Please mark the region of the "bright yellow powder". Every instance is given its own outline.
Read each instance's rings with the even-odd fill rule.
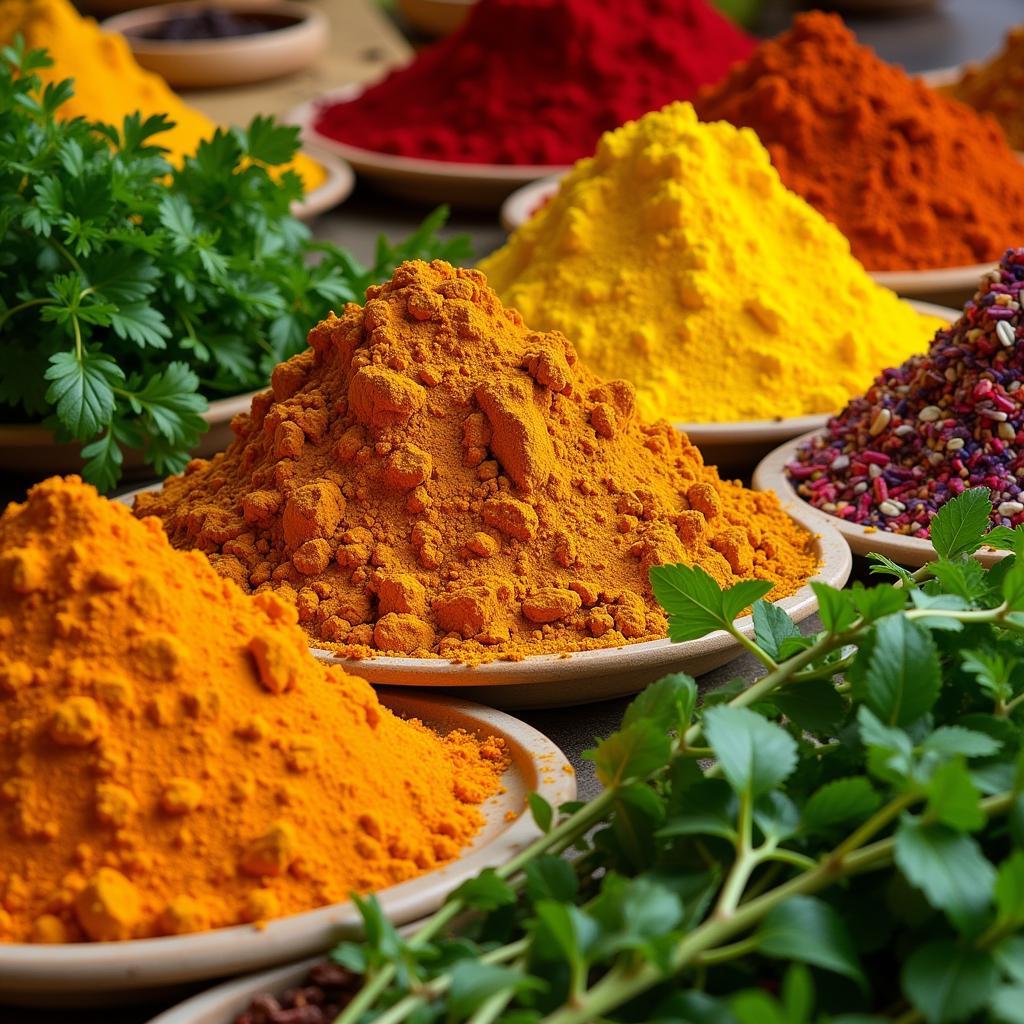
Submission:
[[[45,82],[74,78],[74,97],[61,107],[61,117],[70,118],[80,116],[120,126],[125,116],[140,111],[145,117],[164,112],[177,126],[153,140],[171,151],[168,158],[175,163],[194,153],[199,143],[213,134],[217,125],[209,117],[185,103],[160,76],[142,68],[136,61],[124,36],[103,31],[93,18],[82,17],[68,0],[0,0],[0,43],[7,44],[20,32],[30,49],[47,48],[54,64],[38,72]],[[322,184],[326,174],[320,164],[301,153],[291,165],[301,176],[308,192]]]
[[[577,162],[550,203],[479,266],[506,305],[515,306],[534,330],[562,330],[596,374],[628,377],[637,387],[640,416],[686,422],[737,421],[833,412],[868,385],[878,371],[924,349],[941,321],[920,314],[870,279],[839,231],[783,184],[754,133],[725,123],[699,124],[690,104],[678,102],[604,135],[594,157]]]

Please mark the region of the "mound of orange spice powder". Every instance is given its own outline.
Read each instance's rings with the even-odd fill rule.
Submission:
[[[452,859],[483,823],[478,804],[497,789],[507,757],[500,740],[483,741],[459,731],[442,738],[415,721],[404,721],[382,706],[367,682],[315,661],[294,621],[294,609],[268,592],[252,599],[215,573],[203,555],[173,551],[157,520],[136,520],[126,507],[106,501],[76,478],[54,479],[34,487],[25,503],[8,506],[0,526],[0,941],[118,940],[197,931],[304,911],[405,880]]]
[[[850,241],[852,251],[869,270],[928,269],[994,262],[1024,235],[1024,171],[995,120],[935,91],[860,45],[838,16],[816,12],[798,15],[791,30],[762,44],[747,61],[734,67],[725,79],[703,91],[694,102],[699,118],[708,121],[722,120],[753,129],[767,149],[784,183],[838,226]]]
[[[793,593],[817,568],[812,537],[784,514],[775,497],[721,481],[686,438],[664,422],[651,425],[637,419],[633,385],[621,380],[602,381],[582,365],[564,335],[531,331],[515,310],[505,309],[480,272],[412,261],[397,269],[391,282],[368,289],[365,308],[353,304],[311,330],[308,350],[274,369],[272,384],[233,425],[238,438],[212,461],[196,461],[159,492],[138,497],[136,511],[161,517],[174,545],[204,550],[220,572],[249,591],[272,591],[292,605],[313,641],[358,656],[378,652],[473,661],[602,647],[664,636],[667,624],[650,591],[648,569],[666,562],[698,563],[724,585],[752,576],[773,582],[773,599]]]

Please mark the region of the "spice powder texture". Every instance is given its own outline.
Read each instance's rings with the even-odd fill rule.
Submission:
[[[870,279],[837,229],[784,186],[755,135],[724,123],[699,123],[690,104],[676,103],[604,135],[594,157],[579,162],[561,184],[557,195],[479,266],[507,306],[514,306],[535,328],[561,330],[571,337],[582,359],[600,374],[621,373],[637,386],[640,415],[694,423],[767,419],[833,412],[866,386],[880,367],[922,350],[942,321],[924,316]]]
[[[813,538],[784,514],[775,497],[720,480],[691,443],[666,423],[646,424],[636,415],[634,387],[623,380],[602,381],[584,367],[564,335],[529,330],[517,312],[504,308],[480,272],[436,263],[404,263],[388,283],[368,289],[366,307],[350,305],[309,332],[310,349],[274,369],[271,390],[254,398],[250,413],[233,422],[237,437],[225,453],[193,464],[157,492],[137,498],[137,513],[160,516],[174,545],[206,551],[219,571],[248,590],[272,590],[299,610],[299,619],[317,645],[340,645],[350,654],[436,655],[467,662],[608,646],[665,636],[666,622],[650,591],[648,569],[664,562],[698,563],[724,585],[752,576],[773,582],[773,599],[793,593],[817,568]]]
[[[214,572],[204,555],[173,551],[157,520],[137,520],[125,506],[108,502],[76,478],[52,479],[34,488],[24,504],[11,504],[0,519],[0,940],[50,943],[118,940],[197,931],[303,911],[403,881],[451,860],[483,824],[479,804],[497,789],[508,757],[502,743],[455,731],[445,738],[382,707],[368,683],[312,658],[291,606],[268,592],[252,599]]]
[[[885,63],[857,40],[838,15],[811,12],[797,17],[791,30],[762,44],[746,62],[735,66],[723,81],[699,94],[694,104],[703,121],[724,120],[753,129],[767,149],[784,182],[838,226],[850,241],[854,254],[871,270],[936,269],[997,261],[1008,243],[1024,237],[1024,171],[997,122],[911,78],[902,68]]]
[[[7,45],[19,33],[29,48],[46,48],[54,65],[35,71],[47,82],[56,82],[69,78],[74,79],[74,95],[59,108],[61,118],[84,117],[121,127],[125,117],[138,111],[144,118],[165,113],[175,126],[151,141],[170,150],[168,160],[179,166],[185,157],[194,154],[200,142],[212,137],[217,127],[213,120],[181,99],[162,77],[139,66],[124,35],[104,30],[91,18],[81,16],[69,0],[0,0],[0,43]],[[288,167],[300,175],[307,192],[322,185],[327,174],[321,165],[301,152]]]

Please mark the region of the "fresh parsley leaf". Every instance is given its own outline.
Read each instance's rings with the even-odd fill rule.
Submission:
[[[980,547],[992,513],[992,503],[988,488],[976,487],[967,490],[944,504],[935,515],[930,524],[930,536],[932,544],[941,559],[953,559],[959,556],[972,553]]]

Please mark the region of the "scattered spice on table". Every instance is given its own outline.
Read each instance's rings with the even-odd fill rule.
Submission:
[[[1001,125],[1011,146],[1018,151],[1024,149],[1024,104],[1020,101],[1024,88],[1024,26],[1017,26],[1008,31],[1003,48],[1000,52],[984,63],[968,65],[959,79],[939,90],[983,113],[991,114]]]
[[[798,493],[821,510],[855,523],[907,535],[928,538],[931,519],[946,501],[974,486],[991,490],[993,524],[1013,527],[1024,523],[1021,477],[1024,473],[1024,411],[1021,388],[1024,364],[1021,294],[1024,283],[1024,247],[1007,251],[998,268],[985,275],[975,296],[964,307],[963,315],[949,328],[938,331],[928,351],[880,374],[866,393],[829,421],[826,431],[803,445],[786,471]]]
[[[1024,172],[997,122],[909,77],[901,68],[885,63],[866,47],[859,45],[838,16],[817,12],[797,16],[792,29],[761,45],[750,59],[697,98],[695,105],[702,120],[724,120],[753,129],[768,149],[784,183],[824,213],[849,238],[854,254],[871,270],[929,269],[996,262],[1009,239],[1024,237]]]
[[[755,420],[833,412],[865,387],[880,366],[922,350],[941,321],[924,316],[873,281],[850,253],[847,241],[820,214],[784,187],[755,135],[725,123],[698,123],[690,104],[673,104],[603,136],[594,157],[581,162],[562,180],[556,196],[480,266],[506,305],[517,308],[531,327],[563,331],[597,374],[624,374],[637,388],[640,415],[689,422]]]
[[[4,0],[0,5],[0,44],[8,44],[20,33],[29,49],[48,49],[54,65],[37,71],[48,82],[57,83],[68,78],[74,79],[74,95],[60,109],[61,118],[82,117],[120,126],[126,116],[139,111],[144,119],[154,114],[166,114],[175,126],[160,138],[160,144],[170,150],[168,159],[179,165],[186,155],[194,154],[200,142],[212,138],[217,126],[211,119],[178,96],[160,76],[141,67],[135,59],[125,36],[103,30],[94,19],[81,16],[69,0]],[[327,176],[321,164],[300,152],[289,166],[300,175],[308,192],[320,186]]]
[[[376,152],[447,161],[527,165],[564,165],[590,153],[602,132],[673,100],[692,98],[701,86],[720,80],[732,63],[749,55],[755,42],[705,0],[650,0],[640,6],[629,0],[479,0],[460,29],[353,100],[325,105],[317,116],[316,129],[331,138]]]
[[[648,568],[668,562],[698,564],[724,585],[752,577],[772,582],[772,599],[794,593],[817,568],[812,537],[784,513],[775,497],[721,481],[688,440],[665,423],[647,424],[637,415],[632,384],[595,377],[562,334],[531,331],[517,312],[504,308],[479,271],[414,261],[400,266],[389,283],[368,288],[365,308],[351,304],[310,331],[310,349],[274,369],[271,390],[255,398],[250,413],[235,419],[236,441],[210,461],[197,460],[159,491],[137,497],[137,513],[160,516],[174,545],[208,552],[217,570],[249,591],[271,591],[298,608],[300,621],[317,645],[338,645],[348,654],[434,655],[467,662],[604,647],[663,637],[667,623],[650,590]]]
[[[443,738],[416,722],[401,720],[380,704],[369,683],[312,658],[291,606],[268,592],[251,599],[217,574],[202,555],[173,551],[157,520],[139,520],[74,477],[45,481],[0,516],[0,935],[4,940],[49,943],[117,940],[187,932],[278,917],[398,883],[449,861],[476,834],[483,820],[478,804],[497,789],[508,756],[501,742],[456,731]]]

